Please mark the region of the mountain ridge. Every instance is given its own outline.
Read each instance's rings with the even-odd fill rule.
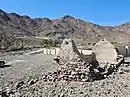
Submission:
[[[52,20],[48,18],[32,18],[26,15],[22,16],[16,13],[7,13],[0,9],[0,35],[3,34],[7,36],[24,37],[24,36],[35,37],[48,37],[52,39],[57,39],[61,40],[65,38],[70,37],[76,41],[83,42],[85,41],[89,43],[92,42],[96,42],[100,40],[101,38],[105,38],[110,41],[112,42],[116,42],[126,44],[124,43],[129,43],[130,39],[130,22],[122,24],[118,26],[100,26],[100,25],[89,22],[85,22],[84,20],[79,19],[75,19],[74,17],[67,15],[59,19],[56,19]]]

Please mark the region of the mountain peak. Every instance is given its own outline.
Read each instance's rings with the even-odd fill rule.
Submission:
[[[27,19],[31,19],[29,16],[25,15],[20,17],[23,17],[21,18]]]
[[[14,17],[19,17],[21,16],[15,13],[10,13],[9,15],[16,16]]]
[[[0,11],[0,12],[5,13],[1,8]]]
[[[44,17],[43,20],[43,22],[50,22],[52,21],[48,18]]]
[[[75,18],[69,15],[65,15],[65,16],[61,18],[63,19],[75,19]]]

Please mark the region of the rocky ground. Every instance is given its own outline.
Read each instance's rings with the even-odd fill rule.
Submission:
[[[130,69],[129,60],[127,60],[127,64],[122,65],[118,70],[106,78],[101,80],[91,81],[93,82],[73,81],[65,81],[61,80],[57,81],[44,81],[44,75],[57,70],[57,69],[62,67],[53,61],[54,56],[50,55],[37,54],[35,55],[29,55],[9,56],[5,56],[0,58],[2,59],[6,59],[7,61],[7,66],[3,68],[0,68],[0,90],[1,95],[5,95],[1,97],[106,97],[129,97],[130,95]]]

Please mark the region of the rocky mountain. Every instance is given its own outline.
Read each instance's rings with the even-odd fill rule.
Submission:
[[[29,37],[46,37],[54,39],[59,39],[61,40],[67,37],[71,37],[72,38],[77,42],[82,42],[91,43],[99,41],[101,38],[105,38],[110,41],[113,42],[121,43],[125,44],[129,43],[130,39],[130,23],[126,23],[118,26],[113,27],[111,26],[102,26],[88,22],[78,19],[75,19],[74,17],[67,15],[59,19],[52,20],[48,18],[31,18],[28,16],[21,16],[15,13],[7,13],[2,10],[0,10],[0,37],[3,37],[1,40],[5,37],[2,36],[24,37],[28,36]]]
[[[6,34],[7,35],[8,35],[25,36],[23,35],[28,36],[32,36],[37,34],[35,33],[39,33],[41,30],[41,28],[34,20],[27,16],[21,16],[15,13],[11,13],[9,14],[1,10],[0,11],[0,31]]]

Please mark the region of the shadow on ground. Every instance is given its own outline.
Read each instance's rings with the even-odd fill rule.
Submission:
[[[12,65],[3,65],[5,66],[0,66],[0,68],[12,67],[10,66]]]

